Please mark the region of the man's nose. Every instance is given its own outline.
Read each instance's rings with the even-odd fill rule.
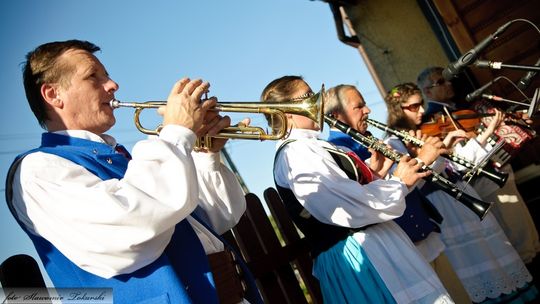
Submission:
[[[106,85],[106,90],[109,91],[115,92],[119,89],[119,85],[114,81],[111,79],[110,78]]]

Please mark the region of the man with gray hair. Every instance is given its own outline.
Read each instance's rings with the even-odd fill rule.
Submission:
[[[432,204],[417,188],[413,187],[405,197],[406,207],[402,216],[393,220],[407,235],[425,259],[429,262],[456,303],[471,303],[463,286],[456,275],[443,251],[444,245],[441,239],[439,225],[442,221],[442,217]],[[325,113],[345,123],[362,134],[369,136],[367,121],[370,110],[359,91],[353,85],[339,85],[328,90],[325,105]],[[335,129],[330,129],[328,141],[341,148],[351,150],[363,160],[369,159],[370,152],[351,137]],[[442,142],[438,139],[432,137],[426,141],[425,149],[419,150],[418,157],[428,165],[433,162],[433,156],[437,156],[441,152]],[[381,169],[380,174],[386,174]]]
[[[363,133],[367,131],[367,125],[366,120],[371,111],[365,102],[360,92],[353,85],[345,85],[341,84],[331,89],[327,93],[327,98],[325,104],[325,114],[332,115],[339,113],[346,113],[348,108],[350,108],[351,115],[344,115],[340,116],[340,120],[349,125],[353,128]],[[371,153],[363,146],[349,136],[335,129],[331,129],[330,131],[328,140],[338,146],[344,146],[349,148],[352,150],[363,160],[369,159],[371,157]]]
[[[417,78],[417,86],[421,89],[425,104],[425,109],[424,117],[428,119],[437,113],[444,112],[443,107],[446,107],[450,110],[455,110],[459,107],[453,100],[455,93],[452,83],[446,80],[442,75],[443,67],[428,67],[419,74]]]

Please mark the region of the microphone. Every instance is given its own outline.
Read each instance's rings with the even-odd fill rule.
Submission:
[[[458,59],[450,64],[442,71],[442,77],[449,81],[458,74],[462,72],[464,68],[473,63],[477,59],[479,55],[493,40],[497,39],[499,35],[507,29],[514,21],[510,21],[500,27],[492,34],[480,42],[475,47],[464,54]]]
[[[496,95],[486,94],[481,94],[483,98],[496,101],[509,101],[501,97]]]
[[[467,94],[465,98],[467,102],[470,102],[480,97],[483,92],[494,83],[500,79],[502,77],[500,76],[494,79],[476,90],[468,94]]]
[[[532,78],[538,73],[535,71],[530,71],[518,81],[517,85],[519,89],[524,90],[530,85]],[[535,64],[535,65],[533,66],[538,67],[540,66],[540,58]]]

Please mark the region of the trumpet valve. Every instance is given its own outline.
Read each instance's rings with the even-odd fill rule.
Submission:
[[[194,149],[196,152],[199,151],[206,151],[212,148],[213,143],[212,142],[212,137],[206,136],[201,137],[197,138],[195,144]]]

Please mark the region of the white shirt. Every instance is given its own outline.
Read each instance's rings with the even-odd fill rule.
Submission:
[[[469,139],[465,145],[456,145],[453,153],[467,160],[476,165],[482,163],[492,153],[493,146],[488,143],[481,145],[476,138]],[[464,181],[471,184],[481,197],[489,197],[489,195],[500,189],[497,183],[482,175],[477,175],[473,177],[469,176],[464,176]],[[451,162],[452,167],[456,170],[464,172],[467,172],[471,170],[455,162]],[[489,162],[483,166],[486,167],[490,167]]]
[[[476,164],[482,161],[487,154],[493,149],[492,145],[488,143],[481,145],[476,138],[472,138],[467,141],[464,145],[458,144],[454,147],[454,154],[455,154],[470,161],[471,163]]]
[[[178,222],[187,218],[197,234],[207,254],[223,250],[223,244],[198,222],[189,216],[198,205],[204,209],[217,233],[223,233],[236,224],[245,210],[245,199],[241,188],[233,173],[220,163],[219,154],[191,152],[197,136],[190,130],[180,126],[169,125],[162,130],[159,137],[140,141],[133,148],[132,157],[124,177],[119,179],[102,180],[82,167],[68,160],[55,155],[38,152],[25,157],[16,172],[13,182],[13,205],[19,218],[31,232],[43,237],[52,243],[67,257],[78,266],[91,273],[106,278],[121,274],[130,273],[151,263],[160,256],[168,244]],[[107,134],[101,136],[85,131],[70,131],[58,133],[113,145],[117,142]]]
[[[296,141],[287,144],[277,156],[274,171],[276,183],[280,186],[291,189],[304,208],[319,221],[328,224],[355,228],[391,220],[402,215],[405,208],[404,198],[408,191],[407,187],[395,177],[389,180],[377,180],[364,185],[359,185],[357,181],[349,179],[346,174],[335,162],[331,155],[325,150],[324,146],[331,148],[334,147],[325,141],[316,140],[321,132],[301,129],[292,129],[289,139],[296,139]],[[278,141],[277,146],[281,145],[282,141]]]

